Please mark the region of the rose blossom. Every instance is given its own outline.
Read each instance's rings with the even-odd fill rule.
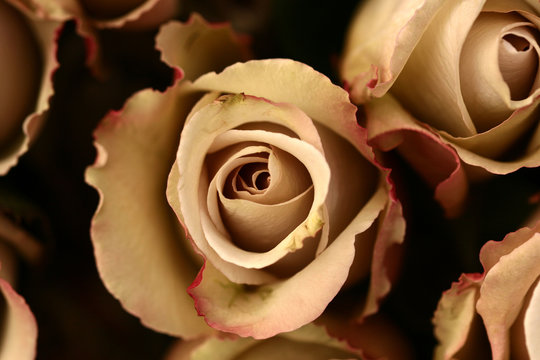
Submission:
[[[411,0],[396,2],[392,0],[367,0],[360,8],[353,21],[349,32],[341,68],[342,77],[348,86],[354,103],[365,105],[370,142],[385,150],[397,147],[403,155],[436,189],[436,196],[450,214],[455,214],[466,192],[466,183],[459,159],[465,163],[468,176],[479,177],[486,173],[507,174],[523,167],[535,167],[540,165],[540,134],[537,108],[540,91],[538,69],[540,48],[538,44],[540,19],[538,1],[516,1],[479,0],[463,2]]]
[[[508,235],[500,242],[490,241],[483,246],[480,253],[480,259],[484,268],[484,274],[464,274],[457,283],[453,284],[451,289],[443,294],[434,317],[435,334],[440,343],[435,352],[435,359],[449,359],[455,356],[461,359],[489,358],[490,349],[493,360],[514,359],[538,359],[540,354],[540,286],[538,286],[540,277],[540,221],[533,226],[526,227]]]
[[[410,347],[396,328],[385,319],[375,315],[362,324],[353,324],[342,322],[331,324],[330,328],[325,324],[308,324],[292,332],[283,333],[269,339],[257,341],[251,338],[242,338],[231,336],[211,337],[189,341],[178,341],[166,356],[166,360],[220,360],[225,358],[230,360],[253,359],[293,359],[297,360],[336,359],[390,359],[401,360],[412,359],[412,352]]]
[[[45,119],[49,104],[49,99],[53,92],[52,81],[52,73],[58,65],[54,55],[56,34],[59,30],[59,23],[38,18],[26,11],[18,1],[8,1],[0,0],[0,45],[3,51],[0,61],[0,108],[2,112],[2,119],[0,123],[0,175],[4,175],[10,168],[16,164],[18,159],[27,149],[32,140],[37,136],[38,131]]]
[[[197,315],[202,315],[212,328],[260,339],[298,328],[318,317],[346,282],[349,287],[360,279],[370,278],[368,294],[358,299],[365,302],[364,315],[376,312],[379,301],[388,291],[396,262],[390,247],[400,244],[405,230],[401,210],[386,179],[387,173],[373,163],[373,154],[365,142],[365,131],[356,124],[355,107],[349,102],[347,93],[307,65],[284,59],[239,62],[222,70],[226,66],[242,58],[243,48],[223,27],[210,27],[195,16],[188,24],[171,23],[162,29],[157,39],[164,61],[182,70],[185,77],[163,93],[145,89],[133,96],[122,111],[109,114],[96,131],[97,160],[95,165],[88,169],[86,179],[101,193],[101,202],[93,220],[91,232],[99,271],[106,286],[123,304],[127,310],[140,317],[145,324],[157,330],[188,338],[210,331]],[[189,241],[184,241],[180,223],[187,233]]]

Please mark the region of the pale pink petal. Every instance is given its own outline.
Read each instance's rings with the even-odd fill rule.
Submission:
[[[191,257],[190,244],[183,240],[183,232],[167,202],[165,194],[168,175],[174,159],[183,122],[191,107],[197,99],[190,95],[187,82],[173,87],[162,93],[150,90],[139,91],[126,104],[122,111],[110,113],[101,123],[95,133],[98,153],[96,163],[86,171],[86,180],[100,192],[101,201],[92,222],[91,232],[98,269],[108,290],[121,301],[126,310],[138,316],[145,325],[160,331],[187,338],[206,333],[210,330],[196,314],[186,289],[196,274],[196,265]]]
[[[437,135],[418,123],[394,98],[388,94],[379,99],[375,99],[365,106],[367,120],[368,138],[370,143],[384,151],[388,151],[396,148],[435,191],[435,197],[444,209],[448,217],[456,216],[460,212],[467,193],[467,182],[459,159],[454,150]]]
[[[210,25],[199,14],[193,14],[187,23],[171,22],[162,26],[156,38],[156,46],[161,52],[163,61],[172,67],[181,68],[185,75],[186,79],[193,80],[209,71],[220,71],[227,66],[238,61],[244,61],[251,57],[244,40],[234,33],[229,25]]]
[[[540,274],[540,233],[534,233],[529,239],[507,254],[500,257],[496,264],[488,270],[480,291],[480,297],[477,303],[477,310],[483,319],[492,349],[493,359],[497,360],[507,359],[509,352],[509,330],[517,317],[522,306],[525,296]],[[503,242],[518,236],[521,232],[507,236]],[[489,250],[485,250],[484,255],[488,254]]]
[[[6,80],[6,84],[10,84],[9,92],[14,92],[13,83],[23,85],[29,81],[34,98],[22,108],[23,113],[12,115],[21,120],[15,120],[17,125],[11,133],[9,141],[1,140],[4,146],[10,146],[5,151],[6,156],[0,157],[0,175],[4,174],[17,163],[19,157],[27,151],[31,143],[37,136],[46,118],[50,98],[53,94],[52,76],[58,65],[56,57],[56,40],[61,28],[61,23],[54,21],[47,21],[36,17],[21,7],[21,17],[26,17],[29,27],[29,37],[34,40],[37,48],[32,51],[39,53],[33,55],[20,53],[24,57],[15,61],[24,68],[23,72],[31,77],[25,81],[23,75],[17,75],[17,69],[5,70],[6,76],[12,74],[17,76],[17,81]],[[23,37],[24,31],[12,29],[9,33],[8,41],[23,41],[18,37]],[[41,78],[32,79],[32,69],[33,65],[41,68],[35,75],[41,73]],[[37,56],[41,56],[42,64],[32,64],[29,60]],[[15,45],[7,43],[3,46],[12,48],[11,55],[17,54]],[[1,67],[5,66],[5,62],[11,57],[3,56]],[[1,98],[5,99],[4,89],[0,88]],[[11,109],[11,106],[4,105],[3,108]],[[6,24],[7,19],[3,19],[1,23]],[[15,121],[5,119],[7,123]],[[14,32],[21,35],[15,37]],[[2,9],[9,5],[3,4]],[[14,100],[9,100],[11,105]],[[19,3],[13,4],[19,7]],[[1,43],[6,39],[0,39]]]
[[[348,32],[341,69],[341,76],[350,88],[351,96],[355,103],[365,103],[371,96],[379,97],[385,94],[392,85],[404,66],[413,50],[436,13],[440,11],[445,2],[441,1],[410,0],[397,2],[392,0],[373,0],[364,2],[358,10]]]
[[[439,302],[433,318],[434,330],[435,335],[439,343],[434,352],[434,360],[451,360],[462,349],[470,336],[471,327],[476,313],[475,305],[479,294],[479,290],[482,278],[479,274],[465,274],[460,277],[459,282],[453,283],[451,288],[444,292]]]
[[[30,360],[34,359],[36,355],[37,329],[36,321],[30,309],[23,298],[13,290],[10,284],[3,279],[0,279],[0,291],[5,300],[6,304],[4,311],[7,312],[3,315],[4,323],[2,326],[2,345],[0,348],[0,360],[10,360],[14,359],[21,360]]]

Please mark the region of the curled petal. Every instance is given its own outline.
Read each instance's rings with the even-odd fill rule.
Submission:
[[[379,189],[348,227],[313,261],[303,269],[286,280],[256,287],[248,287],[228,281],[208,260],[189,290],[194,299],[197,309],[210,326],[222,331],[233,332],[241,336],[251,336],[257,339],[270,337],[278,333],[294,330],[318,317],[344,284],[353,260],[355,235],[367,230],[377,218],[386,204],[387,194],[385,187]]]
[[[387,151],[396,148],[412,165],[435,190],[435,197],[444,209],[448,217],[456,216],[460,212],[467,193],[467,184],[465,174],[458,156],[449,144],[445,144],[444,140],[428,129],[417,122],[394,98],[388,94],[380,99],[376,99],[365,105],[367,120],[367,125],[369,142],[382,150]]]
[[[12,137],[6,147],[6,143],[2,144],[4,148],[0,157],[0,175],[7,173],[17,162],[19,157],[27,151],[30,145],[36,138],[46,118],[49,105],[49,101],[54,92],[53,88],[52,77],[54,72],[58,66],[58,62],[56,58],[56,45],[57,38],[62,26],[60,22],[44,20],[37,17],[23,7],[19,8],[19,4],[15,2],[21,13],[25,16],[29,26],[29,30],[37,46],[39,55],[32,56],[41,56],[41,64],[35,66],[41,66],[40,78],[36,82],[31,85],[38,90],[34,92],[35,99],[31,102],[30,111],[23,114],[22,131],[16,131],[16,135]],[[25,65],[25,72],[31,73],[32,64],[28,63],[28,59],[20,59],[18,65]],[[11,70],[4,70],[8,73],[18,73],[13,69]],[[11,38],[13,39],[13,34],[9,33]],[[12,80],[7,82],[11,84]]]
[[[440,10],[445,2],[441,1],[410,0],[397,2],[390,0],[381,0],[377,1],[367,1],[360,7],[348,32],[341,70],[342,77],[349,86],[354,103],[364,103],[372,97],[379,97],[385,94],[393,84],[419,40],[435,14]]]

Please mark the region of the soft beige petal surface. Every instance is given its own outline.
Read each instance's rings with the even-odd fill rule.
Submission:
[[[266,338],[281,332],[294,330],[318,317],[327,305],[335,296],[347,278],[350,266],[353,260],[355,235],[368,229],[376,219],[386,204],[388,195],[385,188],[380,188],[357,216],[338,238],[309,265],[285,281],[253,288],[247,288],[229,281],[208,262],[190,289],[190,294],[194,297],[197,309],[211,326],[219,330],[233,332],[241,336],[252,336],[256,338]]]
[[[478,276],[474,277],[471,275],[462,275],[459,281],[452,284],[451,288],[444,292],[438,304],[433,318],[434,330],[435,335],[439,343],[435,349],[434,354],[434,360],[446,360],[453,359],[456,354],[465,344],[470,334],[470,330],[473,319],[476,313],[475,306],[479,291],[480,284],[482,278]]]
[[[533,284],[540,275],[540,233],[534,233],[528,240],[507,254],[500,257],[498,261],[487,273],[480,291],[480,297],[477,303],[477,311],[482,316],[491,345],[494,360],[507,359],[509,355],[509,330],[518,315],[523,303],[525,296]],[[508,238],[519,235],[514,234],[506,237],[504,241]]]
[[[234,34],[230,26],[224,25],[208,24],[199,14],[193,14],[187,23],[171,22],[161,27],[156,39],[156,46],[162,53],[162,60],[170,66],[179,68],[184,72],[186,79],[193,80],[209,71],[220,71],[227,66],[238,61],[246,61],[250,55],[244,40]]]
[[[354,17],[347,36],[341,68],[341,76],[350,88],[352,100],[356,103],[364,103],[373,96],[379,97],[385,94],[392,85],[404,66],[417,43],[432,19],[442,8],[444,1],[409,0],[396,2],[392,0],[372,0],[363,2]]]
[[[2,345],[0,349],[0,360],[31,360],[35,358],[36,354],[37,331],[38,332],[36,321],[30,309],[23,298],[13,290],[10,284],[3,279],[0,279],[0,291],[5,300],[6,306],[1,309],[6,312],[3,316],[2,333]]]
[[[182,232],[172,211],[169,207],[165,195],[167,178],[175,156],[183,120],[195,100],[188,97],[187,84],[170,88],[164,93],[148,90],[141,91],[132,97],[121,112],[110,113],[102,122],[95,133],[98,156],[95,164],[86,171],[86,180],[100,192],[101,201],[92,222],[91,232],[98,269],[108,290],[121,301],[126,310],[140,317],[144,324],[159,331],[188,338],[208,332],[209,328],[197,316],[186,290],[196,273],[197,268],[185,247]]]
[[[453,0],[445,2],[426,30],[420,41],[415,48],[391,90],[398,100],[421,121],[455,136],[469,136],[476,133],[475,127],[469,115],[463,99],[460,81],[460,56],[467,56],[461,52],[469,31],[481,9],[485,0]],[[411,91],[411,86],[414,86],[415,91]]]
[[[58,66],[58,62],[56,58],[56,38],[62,26],[60,22],[40,19],[30,12],[26,11],[21,10],[27,18],[32,34],[36,40],[37,47],[42,59],[40,78],[34,85],[36,90],[34,104],[26,115],[22,127],[22,133],[18,134],[14,144],[0,153],[0,175],[4,174],[17,163],[19,157],[27,151],[31,143],[38,135],[40,129],[44,123],[49,105],[49,99],[54,93],[52,80],[52,75]],[[19,2],[13,4],[19,6]]]

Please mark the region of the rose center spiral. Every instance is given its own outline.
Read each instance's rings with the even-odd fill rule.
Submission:
[[[520,100],[529,96],[535,89],[535,82],[539,64],[538,53],[531,41],[535,41],[538,36],[538,30],[528,27],[519,27],[513,32],[505,35],[500,39],[499,48],[499,67],[503,78],[509,88],[512,100]]]

